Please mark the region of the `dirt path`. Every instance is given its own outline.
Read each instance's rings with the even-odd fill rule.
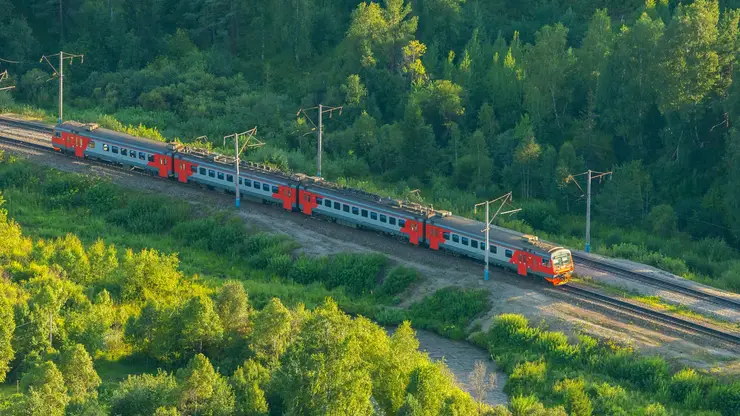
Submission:
[[[485,330],[495,315],[503,313],[520,313],[528,317],[534,325],[543,323],[552,329],[561,330],[573,337],[579,333],[616,339],[648,353],[661,355],[682,365],[691,365],[723,373],[740,374],[740,353],[712,340],[691,338],[667,332],[661,327],[647,325],[634,319],[586,305],[580,305],[558,294],[556,290],[541,281],[522,277],[494,268],[489,281],[482,281],[482,265],[469,260],[409,245],[372,232],[353,229],[282,210],[277,207],[246,201],[238,212],[247,222],[257,227],[292,235],[301,245],[303,251],[313,255],[322,255],[347,251],[384,253],[394,262],[418,269],[426,276],[425,281],[416,287],[403,304],[409,304],[443,287],[454,286],[486,289],[490,294],[491,310],[478,321]],[[54,167],[61,170],[108,178],[118,184],[182,198],[206,210],[228,209],[233,206],[233,196],[157,178],[149,178],[122,170],[86,164],[76,160],[0,143],[0,147],[23,156],[33,162]],[[445,345],[440,338],[424,346],[431,351],[434,345]],[[457,369],[457,373],[463,374],[465,369]],[[454,354],[442,354],[449,357]]]

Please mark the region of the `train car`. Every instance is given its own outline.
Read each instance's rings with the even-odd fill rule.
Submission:
[[[70,121],[55,126],[52,138],[52,145],[55,150],[81,158],[92,158],[135,168],[166,178],[173,175],[173,169],[172,162],[174,153],[179,145],[141,138],[107,129],[101,128],[96,124],[86,124]]]
[[[385,197],[327,182],[320,178],[300,175],[300,184],[297,189],[298,193],[299,210],[307,215],[314,215],[326,217],[343,224],[355,227],[373,230],[400,237],[412,244],[417,245],[428,242],[425,236],[424,227],[427,219],[445,213],[417,204],[409,203]]]
[[[485,223],[457,216],[448,216],[441,218],[431,218],[431,223],[438,231],[442,233],[443,241],[440,248],[480,260],[485,259],[485,249],[489,251],[489,262],[511,269],[524,276],[531,275],[542,277],[556,286],[568,283],[574,268],[571,254],[568,249],[540,240],[538,237],[519,233],[492,225],[489,234],[489,241],[490,245],[486,248],[485,230]]]
[[[250,162],[240,162],[240,176],[236,176],[235,162],[234,158],[210,152],[200,149],[183,146],[174,154],[174,177],[179,181],[185,183],[197,183],[215,189],[221,189],[228,192],[235,192],[235,180],[238,181],[240,193],[242,197],[265,202],[278,204],[289,210],[295,209],[297,205],[296,190],[297,181],[289,175],[267,166]]]

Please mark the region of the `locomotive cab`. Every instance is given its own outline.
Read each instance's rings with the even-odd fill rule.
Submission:
[[[553,268],[553,277],[547,279],[556,286],[564,284],[568,282],[574,269],[574,266],[570,250],[564,249],[559,249],[551,252],[551,261]]]

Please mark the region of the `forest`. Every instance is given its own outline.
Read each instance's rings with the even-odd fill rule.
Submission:
[[[7,69],[15,89],[0,93],[0,107],[6,110],[41,109],[53,119],[57,106],[56,57],[39,63],[39,57],[63,51],[85,57],[65,64],[65,97],[68,116],[84,121],[106,120],[188,142],[206,135],[211,146],[222,146],[222,136],[255,127],[266,146],[248,156],[287,170],[316,173],[316,110],[296,116],[297,110],[317,105],[344,106],[341,113],[324,114],[324,177],[408,198],[420,197],[408,191],[420,189],[423,200],[468,216],[475,203],[511,190],[524,212],[511,226],[525,231],[532,226],[538,233],[577,247],[583,245],[585,202],[580,188],[564,179],[587,169],[615,172],[608,181],[594,184],[594,248],[601,253],[631,258],[731,290],[740,290],[740,135],[733,125],[738,113],[735,59],[738,55],[739,1],[609,0],[385,0],[377,2],[310,0],[67,0],[0,0],[0,70]]]

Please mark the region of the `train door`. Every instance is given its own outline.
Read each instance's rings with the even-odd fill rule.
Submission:
[[[517,260],[518,270],[518,274],[525,276],[527,275],[527,255],[523,253],[519,253],[518,256]]]

